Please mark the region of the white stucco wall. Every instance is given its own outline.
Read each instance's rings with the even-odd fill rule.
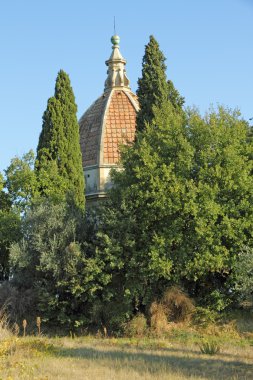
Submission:
[[[86,168],[84,171],[85,182],[86,186],[86,194],[93,193],[97,192],[99,187],[99,173],[98,168]]]
[[[92,193],[92,194],[106,191],[110,189],[112,185],[111,179],[110,176],[110,171],[112,167],[116,167],[116,165],[104,165],[106,166],[95,167],[85,168],[84,172],[86,188],[86,193],[87,195]]]

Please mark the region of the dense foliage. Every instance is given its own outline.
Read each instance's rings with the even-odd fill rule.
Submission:
[[[84,178],[83,174],[81,153],[79,139],[79,127],[76,114],[77,110],[75,99],[68,75],[62,69],[58,74],[55,87],[55,95],[48,100],[47,108],[43,116],[43,124],[37,149],[37,155],[36,170],[40,186],[40,193],[47,196],[61,198],[65,196],[72,199],[77,206],[83,209],[85,201],[84,192]]]
[[[252,293],[253,285],[253,247],[244,246],[241,250],[238,255],[238,259],[235,266],[232,277],[231,285],[235,287],[233,290],[238,298],[243,301],[246,300],[253,302],[253,291]]]
[[[24,214],[26,210],[30,207],[32,198],[36,195],[38,187],[34,171],[34,167],[35,159],[34,153],[32,150],[20,157],[14,157],[8,167],[5,171],[6,179],[5,185],[11,204],[15,210],[21,214]]]
[[[11,274],[18,287],[26,290],[30,287],[35,290],[38,282],[36,277],[40,271],[35,260],[25,258],[34,247],[31,243],[30,230],[36,230],[35,219],[42,229],[45,228],[46,219],[31,218],[31,214],[35,214],[39,208],[49,202],[53,211],[55,207],[65,207],[73,208],[77,214],[84,209],[84,182],[79,141],[79,128],[76,115],[77,109],[69,78],[66,73],[60,71],[57,77],[55,88],[55,96],[49,99],[47,108],[43,116],[43,126],[38,145],[36,162],[32,150],[21,158],[15,157],[5,172],[5,179],[1,177],[0,210],[0,248],[1,252],[0,269],[0,280],[7,280]],[[22,251],[25,255],[19,258],[21,263],[13,265],[10,274],[9,262],[9,251],[11,244],[20,240],[20,249],[26,247],[26,251]],[[53,229],[53,238],[57,235]],[[40,243],[44,237],[40,235]]]
[[[36,307],[39,313],[43,316],[43,320],[71,327],[94,326],[99,327],[113,323],[112,315],[116,315],[116,311],[111,309],[110,299],[115,288],[112,284],[114,271],[119,265],[117,259],[109,249],[100,249],[105,247],[106,243],[103,236],[97,231],[97,214],[87,213],[86,218],[83,213],[63,202],[57,204],[53,201],[46,200],[34,205],[28,213],[22,223],[22,228],[24,235],[24,239],[18,243],[12,245],[11,254],[12,269],[15,274],[11,284],[17,288],[21,288],[25,291],[32,288],[36,297]]]
[[[5,179],[0,172],[0,281],[8,280],[10,274],[9,257],[9,252],[11,244],[19,240],[21,236],[21,213],[24,213],[26,205],[26,196],[28,196],[28,192],[26,192],[30,182],[28,179],[28,167],[26,166],[27,160],[31,153],[29,153],[22,159],[15,157],[5,172]],[[20,176],[21,171],[22,175]]]
[[[211,109],[202,117],[197,110],[183,110],[184,100],[166,77],[165,59],[156,40],[151,36],[144,55],[142,77],[139,81],[138,94],[141,108],[137,120],[138,138],[130,145],[121,148],[121,170],[111,172],[114,185],[106,201],[84,211],[84,190],[74,96],[67,75],[61,70],[56,81],[55,96],[49,99],[43,118],[43,126],[37,150],[37,159],[34,170],[34,154],[30,152],[22,157],[13,159],[4,177],[0,176],[0,221],[1,279],[7,279],[11,270],[11,282],[0,290],[0,300],[4,299],[2,289],[13,294],[33,294],[34,309],[46,320],[70,327],[86,327],[116,330],[121,328],[134,315],[146,323],[141,314],[149,315],[159,312],[161,305],[174,305],[175,301],[168,289],[174,286],[182,288],[195,299],[199,310],[206,315],[221,311],[233,302],[242,300],[252,295],[253,207],[253,155],[252,132],[249,126],[241,117],[239,112],[220,107],[216,110]],[[178,297],[187,304],[179,290]],[[169,315],[178,313],[178,308]],[[8,259],[10,251],[11,267]]]
[[[238,114],[220,108],[216,114],[213,110],[203,118],[196,111],[190,111],[186,125],[185,117],[175,112],[168,101],[160,108],[155,109],[153,125],[147,127],[145,135],[130,148],[126,148],[122,153],[122,165],[124,170],[114,173],[115,186],[111,193],[110,218],[107,235],[112,249],[123,258],[125,278],[123,286],[125,294],[136,300],[138,307],[146,306],[154,297],[159,297],[166,288],[172,284],[181,284],[193,295],[214,306],[224,296],[229,297],[229,290],[227,280],[237,264],[239,252],[245,244],[252,245],[253,210],[252,161],[248,159],[253,147],[247,142],[248,125],[240,119]]]

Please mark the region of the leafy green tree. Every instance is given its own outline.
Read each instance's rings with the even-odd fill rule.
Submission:
[[[2,175],[0,172],[0,281],[8,280],[10,268],[9,267],[9,251],[11,244],[19,239],[21,235],[20,230],[20,219],[19,215],[12,207],[11,198],[4,188],[5,183]]]
[[[0,281],[8,280],[10,272],[9,257],[9,252],[11,244],[19,240],[21,236],[20,225],[20,219],[18,215],[10,209],[2,209],[1,206],[0,212]],[[2,198],[1,200],[1,205],[2,207]]]
[[[194,186],[191,180],[191,170],[194,153],[193,149],[187,139],[187,131],[184,125],[184,120],[180,114],[175,114],[174,109],[170,102],[166,101],[160,109],[154,107],[154,119],[152,124],[147,124],[145,134],[130,147],[125,147],[122,152],[122,165],[124,170],[113,174],[114,187],[111,192],[110,209],[111,217],[108,221],[108,227],[104,230],[116,255],[120,255],[124,262],[123,266],[124,280],[122,286],[125,296],[137,309],[147,304],[164,290],[164,285],[175,279],[177,265],[184,261],[184,246],[180,247],[180,252],[176,252],[186,221],[186,213],[183,207],[184,203],[190,203],[194,192]]]
[[[252,244],[252,233],[253,213],[252,202],[253,198],[252,185],[253,178],[250,174],[252,169],[252,161],[248,159],[252,151],[253,145],[248,143],[248,124],[240,119],[240,114],[236,111],[230,111],[220,107],[217,112],[212,111],[203,118],[195,112],[190,115],[188,125],[189,140],[194,148],[195,153],[192,177],[197,187],[195,202],[195,220],[194,224],[195,240],[191,249],[194,254],[188,264],[188,273],[195,278],[218,272],[226,278],[232,267],[234,258],[246,243]]]
[[[252,147],[247,142],[248,126],[236,113],[219,108],[218,112],[212,111],[203,118],[195,111],[190,112],[186,126],[184,115],[175,112],[170,102],[164,102],[161,107],[154,107],[154,115],[153,124],[146,126],[145,134],[130,147],[124,148],[122,154],[122,171],[112,174],[115,186],[111,193],[110,206],[111,217],[105,230],[111,252],[123,258],[121,278],[125,296],[130,298],[139,307],[149,303],[151,299],[162,294],[163,290],[172,283],[182,283],[190,293],[197,295],[208,302],[214,297],[220,309],[222,307],[217,299],[217,291],[222,294],[227,291],[226,282],[238,258],[238,253],[243,245],[252,243],[253,209],[252,163],[249,158]]]
[[[101,294],[104,288],[111,280],[110,268],[113,264],[113,259],[110,253],[99,250],[99,240],[95,238],[94,228],[97,223],[91,223],[91,215],[85,220],[82,212],[64,202],[56,203],[50,199],[35,203],[22,220],[22,230],[24,234],[24,239],[17,243],[12,245],[11,252],[11,264],[14,277],[13,282],[17,288],[32,289],[36,295],[38,311],[49,321],[70,327],[79,327],[90,324],[94,319],[94,303],[101,299]]]
[[[0,182],[0,186],[3,190],[0,191],[0,280],[7,280],[9,277],[9,253],[11,244],[17,242],[21,237],[21,219],[25,214],[31,205],[31,199],[35,196],[37,187],[36,178],[34,172],[34,162],[35,158],[32,150],[20,157],[14,157],[5,171],[5,179],[1,175]]]
[[[177,111],[181,110],[184,103],[184,98],[180,96],[178,92],[171,81],[167,82],[166,75],[165,57],[159,47],[158,43],[154,37],[150,36],[149,42],[145,47],[145,52],[142,64],[142,76],[138,81],[138,85],[137,94],[140,106],[140,110],[137,115],[137,131],[144,131],[146,123],[151,123],[154,117],[154,106],[160,106],[164,101],[169,100],[173,106]]]
[[[73,92],[68,75],[62,69],[58,74],[55,87],[55,95],[48,100],[47,108],[43,116],[43,124],[37,149],[36,171],[38,176],[40,191],[44,195],[49,196],[53,194],[57,197],[57,194],[60,199],[66,196],[71,198],[78,207],[84,208],[85,199],[84,194],[84,179],[79,138],[79,127],[76,114],[77,108]]]
[[[37,185],[36,178],[34,171],[34,167],[35,159],[34,153],[31,149],[29,152],[25,154],[21,157],[16,157],[12,159],[10,164],[5,171],[6,180],[5,184],[9,199],[13,207],[20,213],[24,213],[26,209],[30,206],[32,198],[36,193],[37,189]]]
[[[238,255],[239,259],[234,268],[232,276],[232,282],[238,299],[241,301],[253,296],[253,249],[249,247],[245,246]]]

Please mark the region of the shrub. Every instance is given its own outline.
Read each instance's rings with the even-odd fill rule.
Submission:
[[[21,321],[27,314],[32,315],[36,310],[36,298],[34,290],[30,289],[18,289],[10,284],[9,282],[4,282],[0,287],[0,307],[5,307],[7,313],[9,317],[12,322]]]
[[[231,295],[229,296],[223,289],[223,291],[219,289],[214,289],[211,293],[207,292],[207,294],[203,297],[201,301],[202,305],[207,307],[211,310],[218,312],[220,312],[226,309],[231,303]]]
[[[91,329],[94,330],[101,329],[102,334],[104,334],[104,328],[106,328],[108,335],[120,335],[124,332],[127,322],[132,316],[128,311],[128,306],[122,299],[114,297],[114,299],[107,302],[107,303],[97,299],[94,301],[89,311],[89,324]]]
[[[142,313],[139,313],[135,316],[126,324],[125,329],[125,334],[130,337],[142,337],[146,334],[147,330],[147,321],[145,317]]]
[[[232,274],[232,280],[234,284],[234,288],[238,301],[243,301],[245,300],[253,302],[253,298],[252,290],[253,286],[253,248],[245,246],[242,250],[238,255],[238,259],[235,267]]]
[[[164,307],[161,303],[153,302],[151,305],[149,312],[150,314],[150,323],[151,331],[157,335],[161,335],[166,332],[168,331],[168,323],[167,318]]]
[[[198,325],[204,327],[208,325],[216,322],[218,318],[218,313],[208,308],[200,307],[196,307],[193,317],[193,322]]]
[[[189,321],[195,309],[193,302],[182,290],[177,287],[172,287],[165,291],[162,300],[162,304],[169,320],[175,322],[184,322]]]

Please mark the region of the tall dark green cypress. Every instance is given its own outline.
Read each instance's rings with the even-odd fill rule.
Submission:
[[[139,100],[140,108],[137,117],[137,131],[143,131],[145,128],[145,123],[151,123],[154,117],[154,106],[160,106],[165,101],[169,100],[175,109],[177,110],[181,109],[185,99],[181,97],[171,81],[167,82],[166,73],[165,57],[160,49],[159,45],[155,38],[151,34],[149,42],[145,47],[145,52],[142,63],[142,76],[138,81],[137,95]]]
[[[184,97],[181,96],[178,91],[174,86],[173,82],[170,80],[167,81],[168,89],[168,100],[169,100],[176,111],[182,111],[182,108],[185,102]]]
[[[77,207],[84,208],[85,203],[84,188],[84,179],[80,146],[79,141],[79,127],[76,114],[77,108],[69,77],[62,69],[58,74],[56,81],[54,97],[49,98],[47,106],[43,116],[43,124],[37,149],[36,169],[40,184],[40,192],[45,195],[52,194],[58,194],[65,195],[72,198]]]

